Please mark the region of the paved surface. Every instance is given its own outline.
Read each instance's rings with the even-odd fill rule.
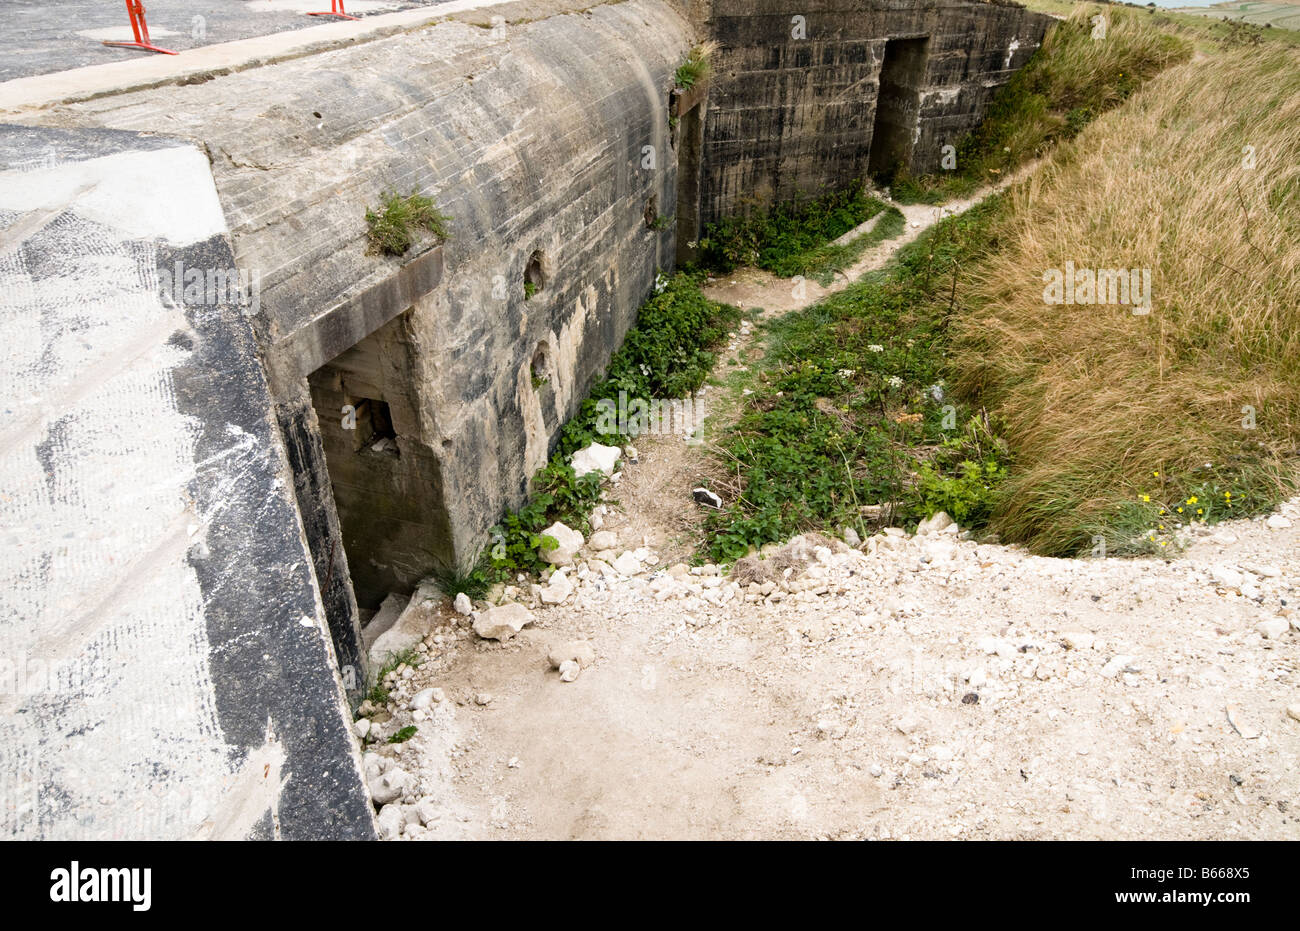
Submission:
[[[102,41],[132,38],[125,3],[120,0],[61,0],[57,5],[33,0],[7,0],[0,8],[0,81],[149,56],[155,53],[101,45]],[[329,0],[146,0],[145,6],[150,35],[156,45],[176,51],[316,26],[339,20],[306,15],[310,11],[329,10]],[[439,5],[443,0],[344,0],[348,13],[359,17]]]

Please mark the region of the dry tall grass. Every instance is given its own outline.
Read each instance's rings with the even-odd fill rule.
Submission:
[[[1282,493],[1293,474],[1300,425],[1300,55],[1291,49],[1248,49],[1174,66],[1064,146],[1034,176],[1014,189],[996,232],[1000,246],[976,274],[973,308],[954,321],[958,383],[1001,416],[1017,460],[993,529],[1042,553],[1071,553],[1086,549],[1102,527],[1114,529],[1126,506],[1145,492],[1165,501],[1193,487],[1209,461],[1217,475],[1269,497]],[[1078,268],[1150,268],[1153,300],[1150,315],[1135,316],[1127,306],[1045,304],[1043,272],[1064,267],[1068,259]],[[1243,429],[1243,406],[1254,407],[1257,429]],[[1246,146],[1253,147],[1255,167],[1244,167]]]

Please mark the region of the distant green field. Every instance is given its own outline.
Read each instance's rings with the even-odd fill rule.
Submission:
[[[1207,7],[1197,7],[1179,8],[1176,12],[1219,19],[1226,18],[1239,20],[1259,26],[1270,25],[1287,29],[1300,30],[1300,3],[1274,2],[1267,0],[1250,0],[1243,2],[1236,0],[1236,2],[1226,2]]]

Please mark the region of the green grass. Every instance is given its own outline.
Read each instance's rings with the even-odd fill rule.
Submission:
[[[418,230],[427,230],[440,242],[449,238],[448,228],[451,218],[439,211],[433,200],[415,192],[404,196],[391,191],[382,195],[380,207],[367,209],[365,219],[371,252],[400,257],[410,250]]]
[[[1068,19],[1056,24],[1032,59],[996,94],[981,125],[956,143],[956,162],[954,170],[937,169],[920,177],[901,172],[892,179],[891,194],[900,203],[937,203],[969,195],[982,186],[999,180],[1027,161],[1044,154],[1056,141],[1073,138],[1099,115],[1124,102],[1153,75],[1191,56],[1191,42],[1158,29],[1147,13],[1123,6],[1078,6]],[[1094,39],[1092,17],[1104,12],[1109,17],[1105,39]]]
[[[366,697],[373,705],[381,706],[389,702],[390,694],[384,682],[385,678],[392,672],[404,664],[414,667],[420,665],[419,653],[413,649],[406,649],[391,655],[375,676],[375,681]]]
[[[782,277],[825,278],[850,264],[870,243],[865,242],[851,246],[832,246],[835,240],[886,209],[885,203],[867,193],[864,184],[858,183],[841,190],[827,192],[815,198],[756,209],[709,225],[699,243],[701,265],[716,272],[727,273],[742,265],[758,266]],[[882,218],[878,225],[901,230],[900,217]]]
[[[809,530],[836,531],[845,525],[868,531],[860,510],[866,505],[889,505],[896,523],[911,523],[944,508],[975,528],[987,521],[1008,461],[1007,449],[984,413],[949,397],[938,397],[946,380],[945,357],[953,278],[991,246],[987,232],[1001,201],[994,200],[937,225],[901,251],[894,264],[804,310],[790,313],[767,325],[764,370],[757,375],[735,426],[719,439],[719,482],[738,475],[737,486],[727,489],[731,505],[707,519],[703,556],[728,563],[758,546]]]
[[[895,207],[890,206],[882,212],[872,229],[845,244],[828,243],[812,249],[791,258],[784,266],[796,274],[815,281],[824,286],[829,285],[836,274],[848,268],[869,248],[889,239],[895,238],[904,232],[906,224],[903,214]]]
[[[674,77],[675,85],[684,90],[691,90],[697,85],[705,83],[711,74],[710,56],[716,47],[714,43],[710,42],[698,45],[692,48],[687,58],[676,70]]]

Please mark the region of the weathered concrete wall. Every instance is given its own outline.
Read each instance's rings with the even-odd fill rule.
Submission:
[[[675,162],[668,126],[671,74],[694,41],[690,26],[669,3],[633,0],[489,29],[453,22],[368,44],[250,70],[198,84],[125,94],[58,109],[53,118],[66,122],[177,132],[207,146],[240,266],[260,272],[262,314],[257,319],[281,421],[302,476],[297,486],[320,580],[366,575],[367,602],[381,584],[408,589],[433,568],[468,567],[503,511],[523,502],[529,478],[629,327],[658,270],[673,263],[673,231],[650,229],[645,208],[651,197],[673,209]],[[340,417],[339,409],[314,409],[305,378],[407,310],[402,345],[386,342],[387,391],[404,384],[393,410],[399,458],[364,462],[344,442],[319,442],[321,424]],[[368,254],[363,216],[387,190],[428,193],[452,219],[450,241],[436,249],[427,238],[401,259]],[[346,592],[325,593],[333,627],[345,632],[355,611]],[[536,253],[545,284],[525,301],[524,269]],[[331,550],[334,510],[341,514],[342,536],[368,552]],[[318,473],[327,462],[347,479],[330,483]],[[327,407],[342,399],[317,389],[316,402]],[[534,359],[547,375],[535,380]]]
[[[7,354],[0,381],[10,412],[0,436],[0,836],[47,839],[372,837],[374,828],[344,697],[293,497],[290,473],[245,306],[228,278],[211,275],[234,270],[234,258],[206,158],[198,149],[175,139],[121,132],[0,126],[0,335]]]
[[[868,173],[879,78],[888,39],[929,37],[909,167],[918,173],[939,170],[940,150],[978,124],[994,91],[1033,55],[1052,19],[1016,6],[946,0],[714,0],[710,29],[722,47],[714,57],[714,75],[710,88],[702,173],[702,216],[706,223],[743,209],[754,201],[781,201],[864,178]]]

